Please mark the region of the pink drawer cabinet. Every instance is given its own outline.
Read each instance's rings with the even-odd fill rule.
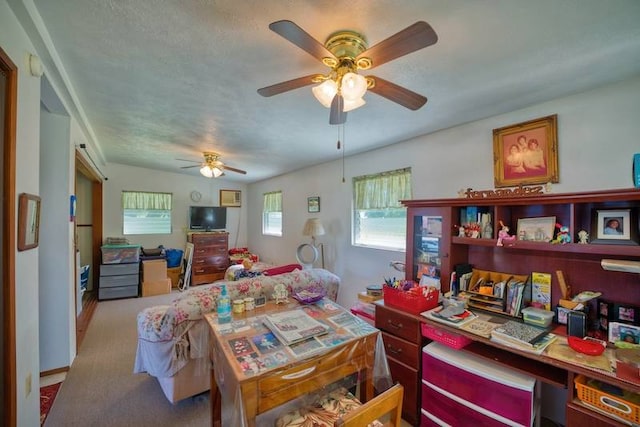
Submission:
[[[536,417],[535,410],[536,380],[475,355],[455,350],[441,344],[434,342],[423,348],[422,361],[422,426],[443,424],[456,425],[511,426],[531,426]]]

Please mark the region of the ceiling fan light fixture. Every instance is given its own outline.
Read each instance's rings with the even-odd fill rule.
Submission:
[[[212,178],[214,175],[212,170],[207,164],[200,169],[200,173],[204,176],[208,178]]]
[[[365,77],[356,73],[348,72],[343,76],[341,86],[341,93],[345,100],[346,101],[354,101],[359,99],[363,97],[367,90],[367,81]]]
[[[344,99],[344,102],[343,111],[346,112],[357,109],[358,108],[364,105],[365,105],[366,101],[362,98],[361,98],[354,100],[350,100]]]
[[[329,108],[331,107],[331,103],[333,99],[337,92],[337,85],[335,81],[331,79],[327,79],[322,84],[312,87],[312,92],[316,98],[324,107]]]
[[[217,167],[213,167],[212,170],[213,177],[217,178],[223,174],[223,171]]]

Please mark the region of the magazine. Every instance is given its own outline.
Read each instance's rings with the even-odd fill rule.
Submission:
[[[520,344],[516,341],[503,339],[497,335],[492,335],[490,340],[506,346],[528,352],[534,353],[539,355],[543,353],[547,347],[557,339],[557,334],[549,333],[538,339],[532,346]]]
[[[477,318],[477,315],[470,311],[466,309],[459,315],[450,316],[446,317],[438,315],[443,309],[442,305],[435,308],[421,313],[421,315],[432,320],[436,321],[455,327],[461,327],[465,324],[470,322]]]
[[[328,332],[330,328],[324,324],[316,320],[304,311],[300,309],[287,311],[264,316],[263,321],[266,326],[274,333],[283,344],[288,345]]]

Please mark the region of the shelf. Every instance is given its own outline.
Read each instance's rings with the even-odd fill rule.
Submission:
[[[493,239],[478,239],[462,237],[452,237],[452,244],[461,245],[485,247],[495,247],[498,249],[508,249],[551,252],[560,253],[574,253],[600,255],[625,256],[631,256],[636,257],[640,256],[640,245],[629,245],[623,244],[619,245],[597,244],[578,244],[574,243],[562,244],[553,244],[546,242],[520,241],[505,242],[502,247],[497,246],[497,240]]]

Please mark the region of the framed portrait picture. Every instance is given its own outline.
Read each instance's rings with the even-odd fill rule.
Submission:
[[[312,197],[308,197],[308,212],[311,213],[315,213],[320,212],[320,197],[318,196],[314,196]]]
[[[523,218],[518,219],[517,226],[517,240],[529,241],[548,242],[553,239],[556,221],[556,216],[549,216],[547,217]]]
[[[241,207],[241,190],[228,190],[220,189],[220,206],[225,207]]]
[[[638,244],[638,232],[635,211],[631,209],[596,209],[593,214],[592,227],[592,236],[591,243],[610,244]]]
[[[495,187],[505,187],[536,184],[555,183],[559,182],[558,173],[557,121],[557,114],[500,128],[493,130],[494,178]]]

